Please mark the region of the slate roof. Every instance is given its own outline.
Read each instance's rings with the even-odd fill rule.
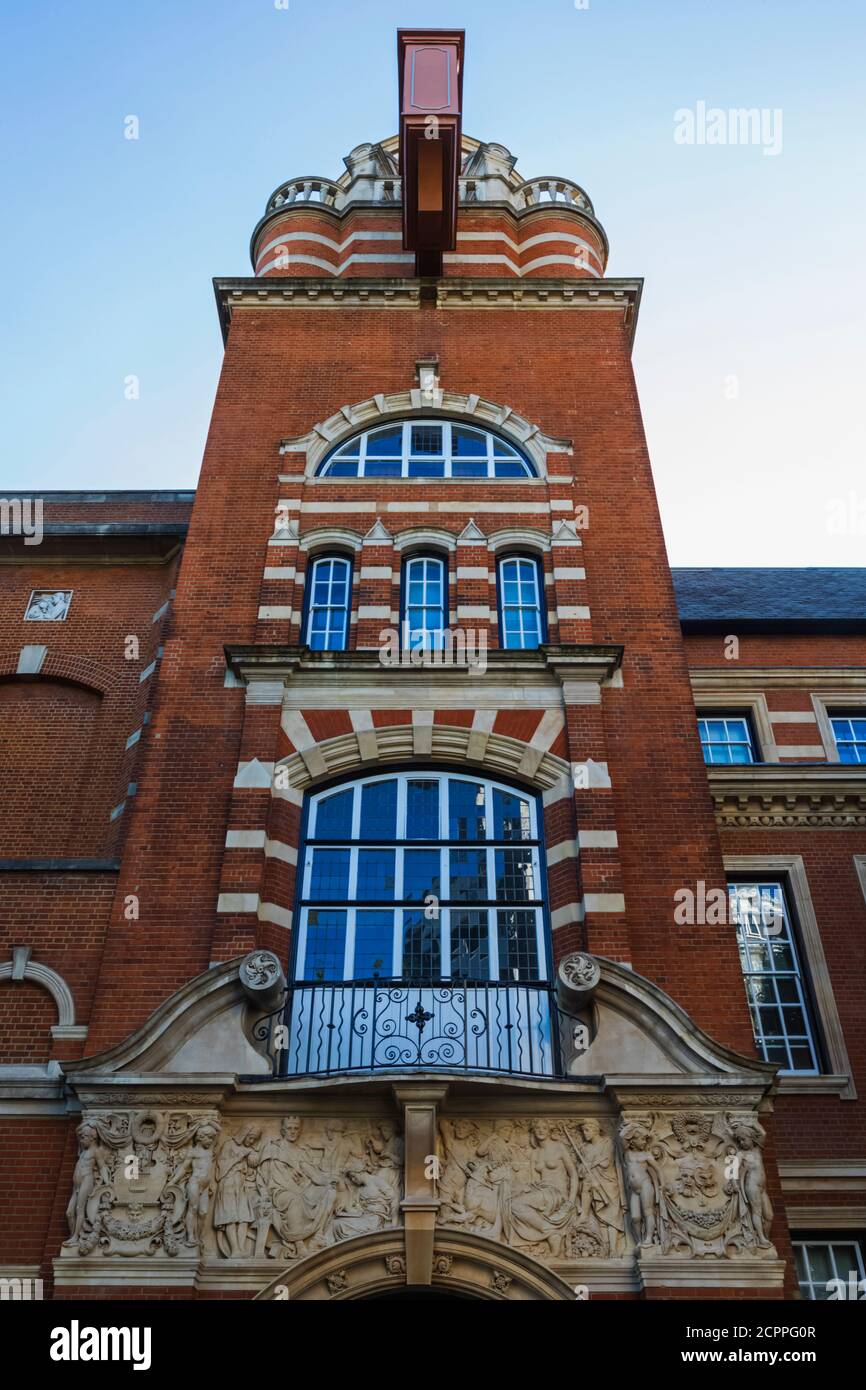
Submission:
[[[866,568],[673,568],[672,575],[682,624],[685,631],[718,630],[723,627],[738,630],[783,630],[866,631]]]

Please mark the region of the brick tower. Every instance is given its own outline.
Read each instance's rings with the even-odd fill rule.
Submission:
[[[196,497],[52,498],[39,575],[17,554],[27,604],[69,601],[65,628],[27,628],[8,650],[9,706],[37,741],[55,717],[76,730],[62,794],[76,825],[57,820],[57,852],[35,859],[33,788],[8,803],[5,853],[15,890],[6,975],[10,1015],[33,1007],[33,1036],[8,1081],[4,1141],[31,1194],[28,1221],[13,1220],[9,1260],[54,1282],[55,1296],[355,1298],[433,1286],[456,1297],[571,1299],[576,1283],[609,1298],[784,1296],[795,1284],[773,1144],[774,1063],[756,1052],[735,934],[725,911],[675,919],[682,894],[727,905],[725,870],[631,364],[642,281],[607,278],[608,239],[588,195],[567,177],[524,177],[508,148],[462,134],[463,34],[408,32],[399,35],[399,135],[354,147],[339,178],[291,177],[274,192],[251,236],[252,276],[214,281],[226,349]],[[123,584],[92,566],[97,531]],[[71,999],[50,1040],[39,1007]],[[89,624],[73,632],[77,601]]]

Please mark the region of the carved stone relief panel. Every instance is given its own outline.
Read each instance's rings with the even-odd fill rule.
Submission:
[[[640,1250],[674,1256],[778,1258],[769,1237],[773,1214],[767,1193],[762,1150],[766,1135],[753,1112],[682,1110],[665,1113],[625,1113],[618,1134],[628,1194],[631,1225]]]
[[[80,1147],[67,1214],[69,1233],[60,1258],[173,1256],[193,1262],[297,1261],[342,1241],[403,1226],[404,1143],[395,1119],[373,1115],[344,1118],[321,1114],[221,1118],[215,1110],[151,1107],[138,1109],[90,1108],[77,1129]],[[501,1243],[550,1264],[642,1257],[698,1258],[705,1265],[728,1259],[775,1259],[762,1151],[765,1136],[754,1112],[668,1105],[603,1116],[447,1116],[439,1119],[438,1224]]]
[[[259,1120],[222,1122],[214,1115],[155,1111],[89,1112],[78,1129],[80,1149],[67,1216],[70,1234],[62,1253],[68,1257],[86,1255],[165,1255],[233,1260],[299,1259],[336,1242],[398,1225],[403,1185],[403,1145],[394,1120],[373,1118],[354,1120],[290,1115]]]
[[[631,1244],[627,1229],[624,1189],[611,1122],[588,1118],[499,1119],[462,1117],[440,1121],[442,1156],[439,1223],[473,1232],[548,1261],[620,1257]]]

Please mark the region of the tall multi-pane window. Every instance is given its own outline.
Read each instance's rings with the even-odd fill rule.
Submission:
[[[862,764],[866,763],[866,711],[857,713],[834,714],[830,718],[840,762]]]
[[[792,1247],[794,1252],[800,1290],[803,1298],[810,1301],[838,1301],[852,1298],[852,1284],[855,1298],[862,1298],[858,1285],[866,1276],[862,1247],[857,1239],[840,1234],[827,1237],[792,1237]]]
[[[429,555],[417,555],[409,558],[405,563],[403,571],[403,599],[402,628],[404,645],[409,649],[441,650],[444,646],[448,607],[447,568],[443,558]]]
[[[779,882],[729,883],[731,918],[736,924],[737,940],[756,1045],[765,1060],[778,1064],[783,1072],[817,1074],[820,1070],[815,1027],[783,884]]]
[[[344,650],[348,644],[349,617],[351,590],[351,562],[344,556],[324,556],[314,559],[308,583],[306,633],[306,643],[313,650]]]
[[[525,456],[513,445],[490,431],[446,420],[414,419],[390,424],[366,431],[341,445],[326,458],[318,470],[323,476],[392,478],[409,477],[472,478],[480,477],[522,478],[535,476],[535,470]]]
[[[534,558],[523,556],[511,556],[500,560],[498,567],[498,580],[501,635],[501,644],[504,648],[529,649],[538,647],[544,638],[544,622],[542,605],[543,583],[540,563]]]
[[[754,740],[750,722],[747,716],[713,715],[699,716],[698,727],[705,762],[709,764],[749,764],[756,761]]]
[[[365,980],[530,982],[547,980],[541,848],[536,800],[520,791],[495,782],[437,772],[421,771],[373,777],[315,795],[309,803],[306,838],[301,864],[301,895],[295,979],[314,982]]]

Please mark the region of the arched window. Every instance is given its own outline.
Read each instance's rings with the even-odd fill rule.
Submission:
[[[296,980],[315,982],[401,980],[409,982],[462,981],[530,982],[547,980],[539,809],[534,796],[499,783],[450,772],[418,771],[370,777],[313,795],[308,802],[305,845],[300,864],[300,902],[294,973]]]
[[[305,641],[312,650],[345,650],[348,645],[349,618],[351,602],[351,583],[352,567],[349,559],[341,554],[316,557],[310,567],[306,590],[306,606]]]
[[[498,563],[498,592],[500,623],[500,642],[502,647],[513,649],[529,649],[538,647],[546,638],[545,614],[542,599],[544,594],[543,573],[540,561],[532,556],[506,556]]]
[[[320,475],[339,477],[425,477],[456,478],[536,476],[536,471],[526,457],[514,446],[493,432],[446,420],[412,419],[365,431],[332,451],[317,469]]]
[[[445,642],[445,631],[448,626],[448,577],[446,561],[440,556],[424,554],[411,556],[404,562],[402,577],[401,624],[402,643],[406,649],[442,650]]]

